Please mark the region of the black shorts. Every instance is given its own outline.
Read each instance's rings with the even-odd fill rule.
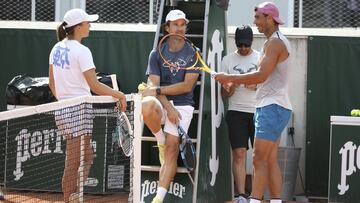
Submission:
[[[226,117],[227,127],[228,125],[229,138],[232,149],[240,148],[244,148],[249,149],[248,141],[249,139],[251,140],[251,144],[253,147],[254,137],[254,132],[255,130],[253,116],[254,118],[254,113],[249,113],[230,110],[230,111],[227,112]]]

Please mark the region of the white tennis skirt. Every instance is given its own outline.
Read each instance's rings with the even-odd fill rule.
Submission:
[[[92,104],[84,103],[86,104],[82,104],[75,106],[69,107],[61,109],[55,111],[55,121],[59,131],[57,135],[65,136],[67,139],[84,135],[90,136],[92,135],[93,125],[94,113],[93,109]]]

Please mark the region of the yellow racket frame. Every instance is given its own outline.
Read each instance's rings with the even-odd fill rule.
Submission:
[[[178,70],[200,70],[208,73],[212,75],[212,76],[216,74],[216,72],[211,69],[202,59],[201,55],[198,50],[199,50],[190,40],[183,35],[178,34],[174,33],[170,33],[162,37],[162,38],[159,42],[157,49],[159,53],[160,57],[161,57],[165,64],[169,66],[169,68],[171,67]],[[187,42],[194,48],[196,55],[196,59],[194,63],[194,64],[189,67],[178,67],[173,64],[172,64],[167,60],[166,60],[161,51],[161,48],[163,43],[166,39],[170,37],[171,36],[177,36],[182,38]],[[197,63],[200,62],[202,66],[203,67],[196,67]]]

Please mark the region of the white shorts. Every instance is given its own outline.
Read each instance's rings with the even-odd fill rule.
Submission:
[[[178,111],[181,115],[181,118],[179,122],[180,126],[187,132],[189,128],[193,115],[194,107],[189,105],[185,106],[174,106]],[[164,132],[168,133],[175,136],[179,136],[178,133],[178,127],[168,119],[167,114],[167,112],[163,107],[160,103],[160,105],[162,112],[161,124],[165,125],[164,126]]]
[[[76,137],[84,135],[90,135],[92,134],[94,114],[92,104],[82,104],[70,107],[61,109],[55,111],[55,121],[57,126],[59,130],[59,135],[64,136],[68,138]]]

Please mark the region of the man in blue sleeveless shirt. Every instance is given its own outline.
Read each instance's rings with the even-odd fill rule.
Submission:
[[[255,136],[253,158],[254,173],[250,203],[260,203],[266,186],[268,183],[271,199],[270,203],[281,203],[282,179],[280,170],[277,159],[278,146],[281,134],[288,122],[291,115],[292,108],[288,94],[288,87],[289,75],[288,75],[291,52],[290,44],[286,37],[279,31],[279,24],[284,24],[279,17],[279,11],[275,4],[271,2],[264,2],[255,7],[255,18],[254,22],[260,33],[263,33],[267,38],[262,50],[258,71],[240,75],[236,75],[220,73],[214,78],[224,85],[230,82],[238,84],[258,84],[258,88],[256,94],[255,131]]]

